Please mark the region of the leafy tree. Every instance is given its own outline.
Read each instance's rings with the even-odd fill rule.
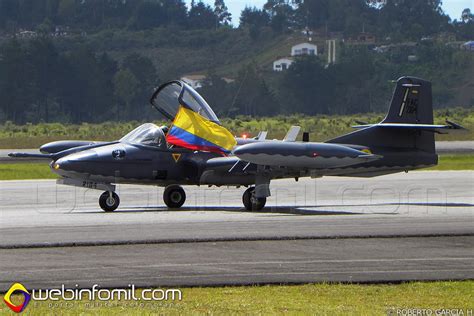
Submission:
[[[279,105],[261,73],[256,65],[252,63],[241,68],[238,75],[235,85],[237,89],[232,103],[229,109],[228,115],[235,115],[240,114],[256,116],[263,116],[278,113],[279,109]]]
[[[469,8],[465,8],[462,12],[461,18],[464,23],[468,23],[473,21],[474,17],[474,16]]]
[[[328,73],[316,57],[312,56],[308,56],[297,59],[292,65],[283,75],[279,88],[279,96],[287,111],[290,109],[289,105],[291,104],[291,112],[303,113],[310,114],[321,113],[325,114],[330,113],[331,95],[331,81]]]
[[[100,60],[92,50],[85,46],[80,46],[68,54],[63,56],[60,61],[59,87],[59,96],[65,112],[70,118],[72,122],[91,122],[98,121],[100,116],[104,114],[104,112],[109,110],[109,104],[110,100],[107,100],[103,90],[104,85]]]
[[[222,78],[216,74],[214,69],[211,68],[208,73],[202,87],[198,91],[205,99],[218,116],[228,116],[231,111],[230,107],[233,101],[234,95],[235,93],[233,84],[229,84]]]
[[[295,13],[292,6],[290,0],[269,0],[264,4],[264,9],[269,15],[271,19],[270,25],[274,31],[278,32],[282,32],[294,23],[294,15]]]
[[[135,97],[139,86],[139,82],[130,70],[126,69],[122,69],[116,74],[113,81],[114,83],[114,92],[118,99],[124,103],[125,107],[125,115],[122,117],[127,117],[128,112],[131,111],[132,101]],[[116,113],[118,122],[121,118],[121,112],[117,103],[117,109]]]
[[[441,6],[441,0],[420,1],[400,0],[387,0],[387,3],[380,11],[377,28],[381,34],[391,34],[398,35],[399,38],[419,39],[419,34],[412,34],[411,27],[416,24],[420,25],[423,31],[424,35],[430,35],[442,31],[446,31],[449,19],[443,12]]]
[[[201,0],[196,4],[191,6],[188,16],[188,21],[190,29],[209,29],[214,28],[218,19],[215,14],[213,9],[208,5],[204,4]]]
[[[183,0],[163,0],[164,6],[166,11],[167,21],[166,25],[173,25],[186,26],[188,16],[187,7]]]
[[[70,24],[74,16],[76,9],[76,4],[74,0],[60,0],[58,8],[58,17],[60,22],[64,24],[65,24],[69,22]]]
[[[110,120],[111,112],[113,111],[112,106],[114,102],[114,96],[115,88],[113,80],[118,70],[118,63],[113,59],[106,53],[102,53],[97,57],[97,62],[98,70],[97,74],[98,76],[97,81],[98,85],[97,88],[101,90],[100,97],[102,101],[100,108],[101,108],[101,112],[98,116],[100,121],[105,121]]]
[[[214,13],[217,18],[217,23],[220,25],[226,25],[226,26],[230,25],[232,20],[232,16],[229,12],[227,7],[225,4],[224,0],[215,0],[214,7]]]
[[[45,38],[34,39],[30,44],[28,58],[31,69],[32,91],[34,91],[34,98],[33,102],[37,103],[38,109],[36,117],[43,117],[46,122],[50,122],[50,109],[51,103],[55,101],[57,82],[58,61],[59,55],[54,45],[50,39]]]
[[[30,93],[31,89],[30,88],[31,84],[28,72],[28,59],[27,52],[20,44],[17,40],[13,39],[3,46],[1,53],[2,58],[0,62],[0,104],[4,111],[8,119],[18,123],[24,123],[27,116],[25,116],[28,104],[31,99]]]
[[[137,86],[135,88],[134,99],[127,103],[129,106],[133,100],[134,108],[129,108],[128,114],[130,118],[137,119],[143,118],[143,109],[142,105],[146,103],[153,90],[158,85],[157,71],[152,61],[148,58],[135,53],[134,53],[127,56],[122,63],[122,70],[129,70],[137,82]]]
[[[134,14],[131,18],[130,23],[130,27],[137,30],[149,29],[157,27],[161,25],[165,24],[166,14],[161,4],[157,2],[145,1],[139,4],[136,9]]]
[[[240,26],[243,27],[248,26],[260,28],[266,26],[268,26],[270,21],[270,17],[268,13],[266,11],[258,9],[255,7],[245,7],[245,8],[241,13],[240,22]]]
[[[240,28],[246,28],[249,30],[249,34],[252,39],[255,40],[259,37],[261,33],[261,29],[264,27],[269,26],[270,22],[270,16],[266,11],[257,9],[257,8],[246,7],[241,13],[240,22]]]

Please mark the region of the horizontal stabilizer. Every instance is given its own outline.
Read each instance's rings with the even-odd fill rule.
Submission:
[[[375,124],[361,125],[353,126],[353,128],[362,129],[372,127],[382,128],[399,129],[407,129],[424,131],[436,133],[441,134],[447,134],[454,131],[466,131],[466,129],[458,124],[446,120],[447,125],[418,124],[394,123],[383,123]]]

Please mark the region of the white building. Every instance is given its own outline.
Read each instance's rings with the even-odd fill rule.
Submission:
[[[281,58],[273,62],[273,69],[274,71],[278,71],[280,72],[286,70],[292,65],[293,61],[293,59],[289,58]]]
[[[318,55],[317,45],[312,44],[308,43],[302,43],[292,47],[291,52],[291,56],[310,55]]]

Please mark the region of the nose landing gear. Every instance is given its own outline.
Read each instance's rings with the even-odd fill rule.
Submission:
[[[111,192],[107,191],[103,193],[102,194],[99,199],[99,204],[102,209],[106,212],[111,212],[115,211],[118,207],[120,203],[120,199],[118,195],[114,192]]]

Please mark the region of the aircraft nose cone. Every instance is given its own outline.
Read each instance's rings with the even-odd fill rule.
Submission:
[[[88,162],[96,161],[97,155],[92,149],[87,151],[81,152],[70,155],[59,159],[52,164],[52,170],[60,174],[62,170],[67,172],[71,171],[78,172],[83,172],[87,167]]]

